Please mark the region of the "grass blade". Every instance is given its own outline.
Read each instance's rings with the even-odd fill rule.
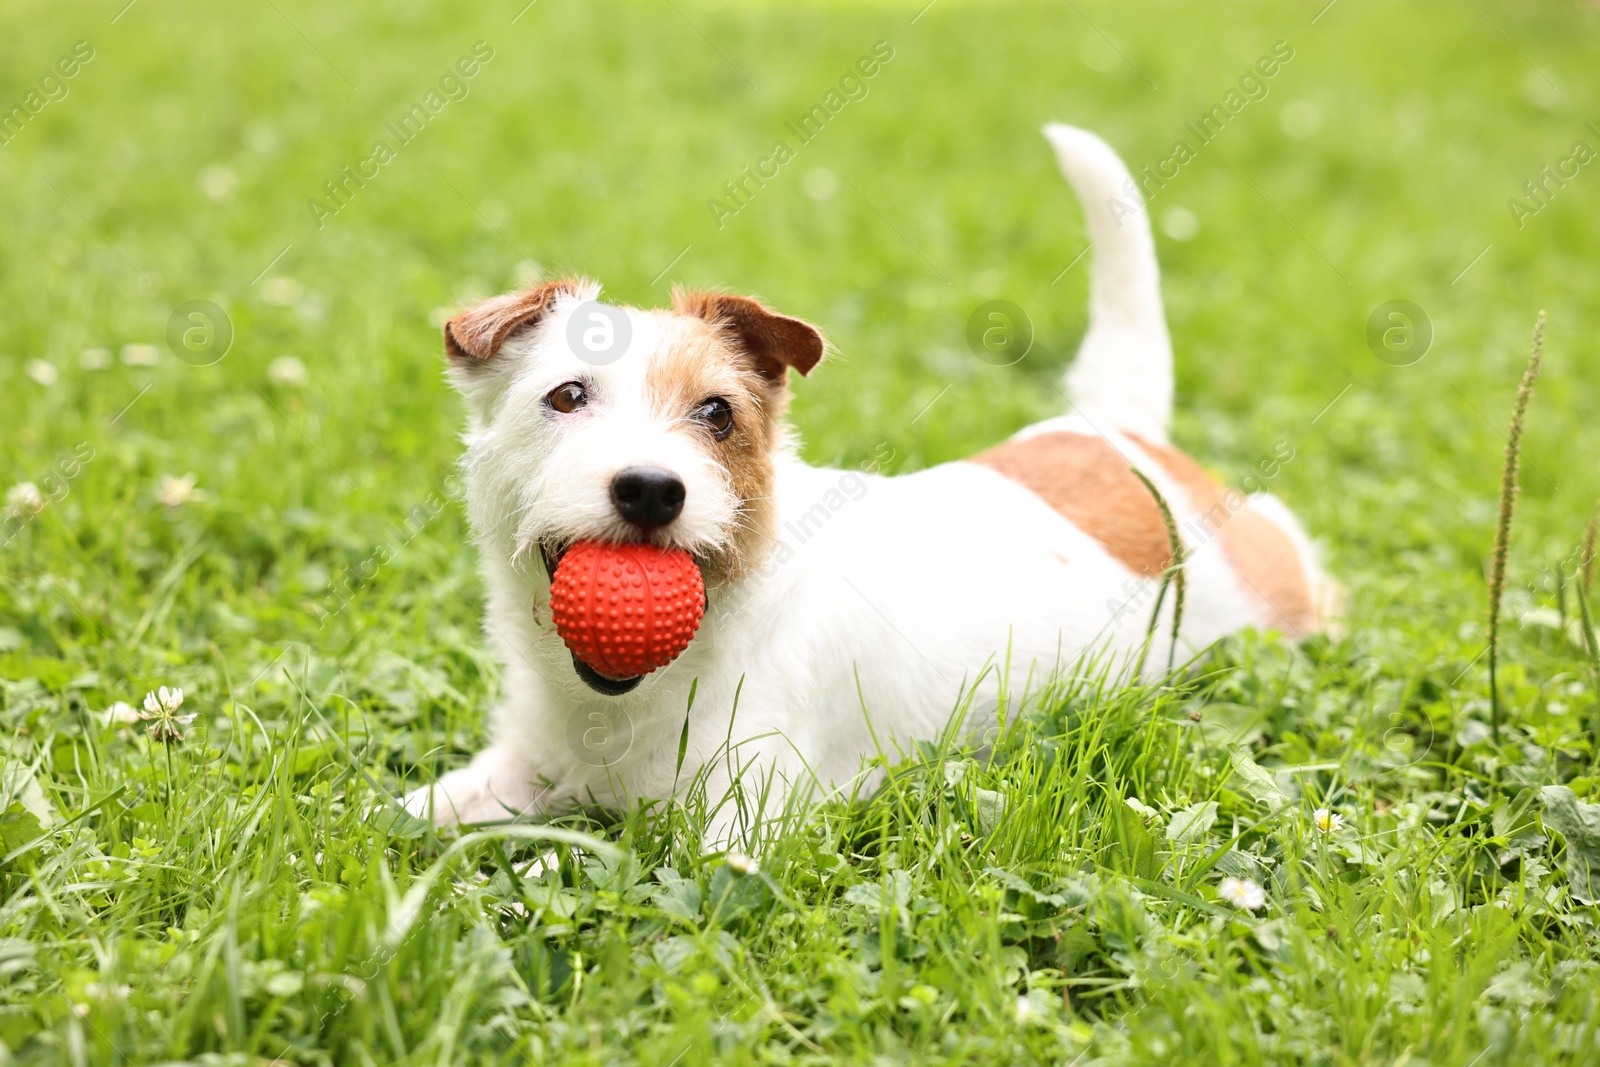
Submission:
[[[1520,442],[1534,383],[1540,371],[1545,313],[1541,310],[1536,321],[1529,361],[1518,387],[1507,441],[1500,489],[1499,508],[1489,584],[1488,649],[1492,736],[1497,744],[1500,739],[1500,711],[1497,677],[1499,613],[1504,591],[1510,534],[1513,521],[1520,463]]]

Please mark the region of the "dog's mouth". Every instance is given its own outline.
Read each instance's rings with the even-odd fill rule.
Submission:
[[[576,654],[572,653],[573,666],[579,678],[591,689],[603,695],[618,696],[630,692],[642,682],[644,675],[638,675],[626,678],[614,678],[601,673],[578,658]],[[562,542],[544,541],[539,544],[541,556],[548,578],[553,584],[560,562],[571,545]],[[706,562],[696,553],[690,554],[701,574],[702,585],[706,590],[706,598],[702,611],[709,609],[709,585],[706,581]]]

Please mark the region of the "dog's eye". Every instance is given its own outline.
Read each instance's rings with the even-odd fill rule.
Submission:
[[[558,387],[546,396],[545,402],[552,410],[565,414],[573,412],[585,406],[588,399],[586,391],[580,383],[568,382]]]
[[[702,402],[694,411],[693,418],[705,425],[718,440],[727,436],[733,428],[733,415],[730,404],[723,398],[715,397]]]

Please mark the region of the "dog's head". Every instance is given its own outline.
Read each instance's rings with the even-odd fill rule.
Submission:
[[[783,446],[787,371],[806,374],[821,360],[826,342],[816,328],[740,295],[674,291],[672,311],[643,310],[599,303],[599,286],[584,280],[562,280],[493,298],[451,319],[443,330],[451,377],[469,401],[472,417],[466,462],[470,510],[487,552],[501,552],[522,573],[535,568],[546,581],[566,548],[577,540],[646,541],[689,551],[700,565],[709,587],[736,580],[758,564],[773,542],[773,454]]]

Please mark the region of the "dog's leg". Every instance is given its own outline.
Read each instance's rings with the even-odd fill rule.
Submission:
[[[540,785],[538,771],[504,746],[494,745],[480,752],[468,766],[447,773],[433,785],[414,790],[405,797],[404,806],[414,817],[429,818],[437,826],[506,821],[542,810],[548,789]]]

